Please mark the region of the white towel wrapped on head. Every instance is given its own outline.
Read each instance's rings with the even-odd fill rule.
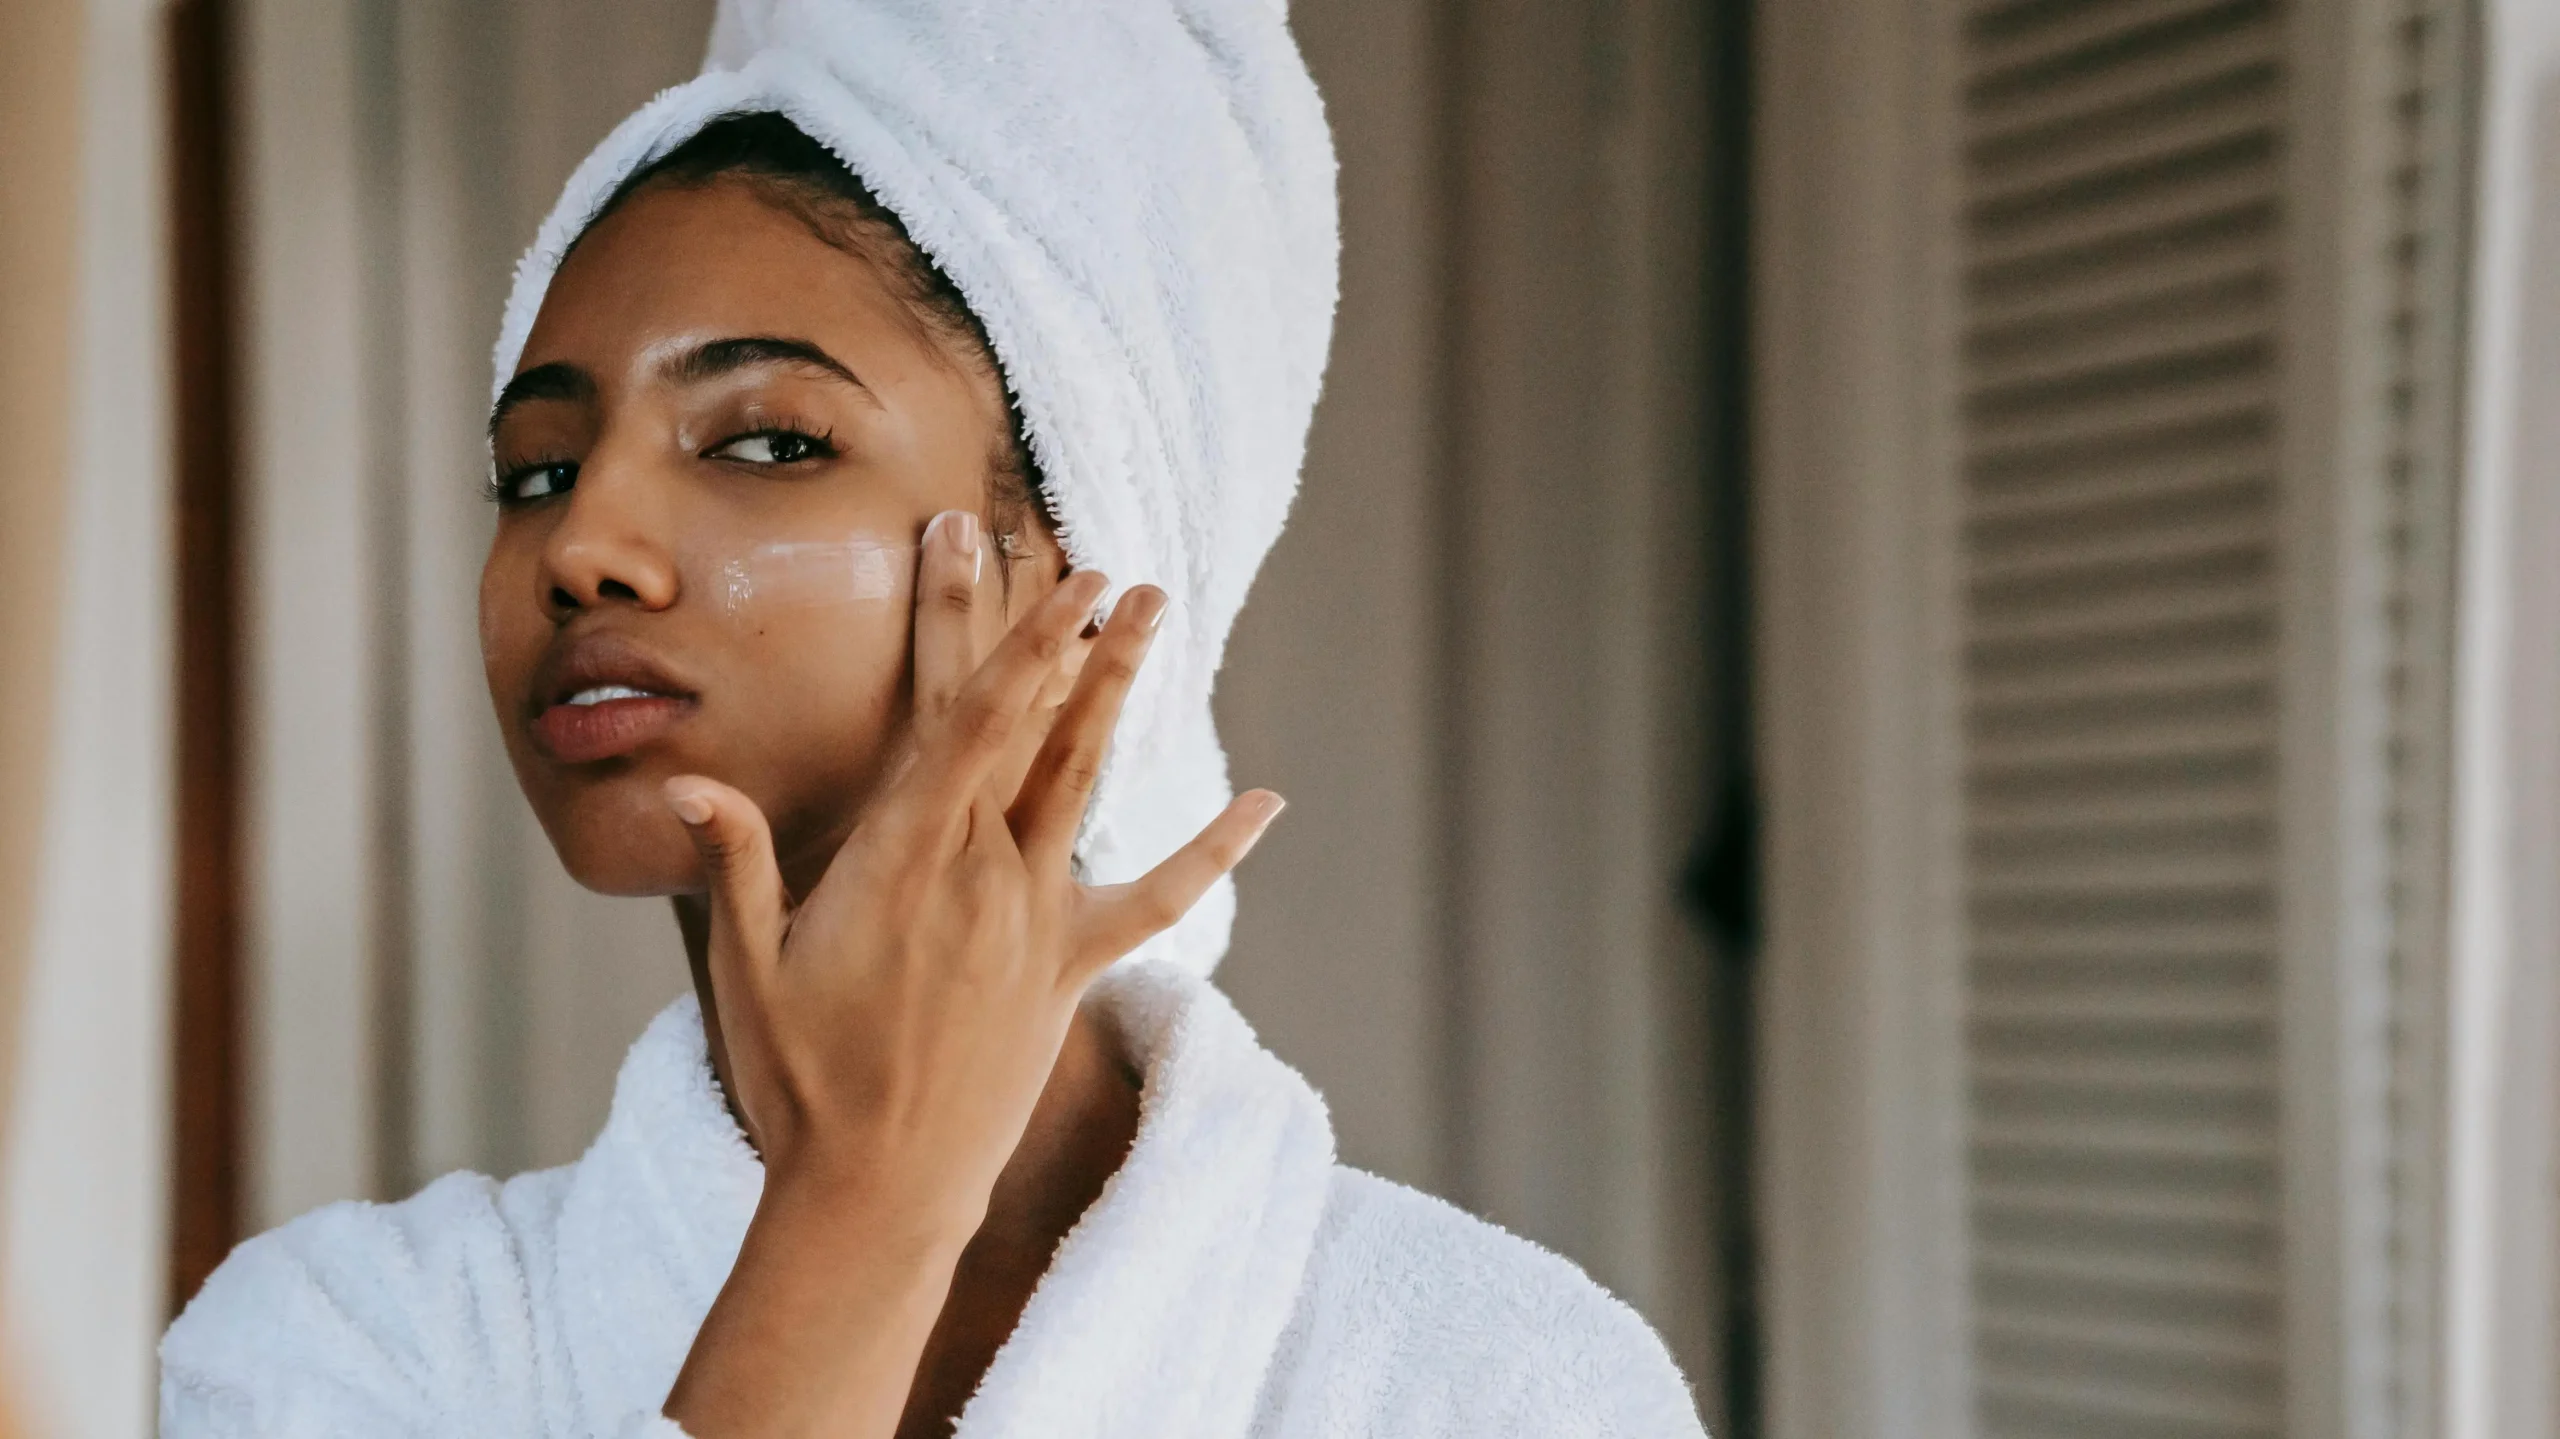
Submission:
[[[722,0],[704,74],[659,96],[617,128],[577,170],[519,269],[495,353],[497,386],[512,375],[551,278],[568,248],[624,179],[724,114],[779,111],[845,162],[956,286],[984,327],[1018,409],[1069,559],[1125,584],[1156,583],[1172,601],[1124,714],[1077,853],[1095,883],[1133,879],[1208,823],[1232,795],[1208,700],[1229,630],[1295,492],[1336,306],[1338,241],[1333,154],[1319,99],[1277,3],[1264,0]],[[1224,880],[1178,926],[1139,951],[1206,973],[1223,953],[1235,902]]]

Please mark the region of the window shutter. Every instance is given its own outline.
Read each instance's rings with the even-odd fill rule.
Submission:
[[[2021,0],[1977,8],[1961,22],[1959,239],[1962,795],[1966,940],[1967,1222],[1975,1416],[1986,1435],[2274,1435],[2300,1423],[2287,1373],[2285,1046],[2285,907],[2322,900],[2287,889],[2286,722],[2288,563],[2328,563],[2372,578],[2374,608],[2343,619],[2385,657],[2377,692],[2336,696],[2381,715],[2376,753],[2347,755],[2383,797],[2370,840],[2380,858],[2392,1021],[2375,1124],[2386,1130],[2384,1326],[2422,1336],[2431,1155],[2430,940],[2439,921],[2442,708],[2458,296],[2460,16],[2452,0],[2386,6],[2383,45],[2347,57],[2388,77],[2377,173],[2346,143],[2342,206],[2381,201],[2389,254],[2371,257],[2382,301],[2368,328],[2351,309],[2360,276],[2297,278],[2288,224],[2299,16],[2264,0]],[[2343,397],[2376,410],[2373,474],[2286,475],[2286,407],[2288,285],[2328,282],[2350,298],[2337,343],[2372,347],[2376,393]],[[2290,554],[2284,497],[2300,484],[2370,486],[2380,527],[2333,561]],[[2423,1414],[2424,1344],[2397,1342],[2386,1373],[2346,1377],[2357,1433],[2394,1433]],[[2352,967],[2353,924],[2341,922],[2337,964]]]
[[[2434,1433],[2441,1319],[2445,758],[2474,0],[1935,0],[1812,0],[1766,10],[1760,563],[1771,837],[1768,1112],[1772,1415],[1783,1434],[2383,1438]]]
[[[1982,11],[1965,28],[1962,224],[1964,699],[1970,1215],[1978,1414],[1986,1434],[2276,1433],[2282,1411],[2276,1012],[2276,598],[2274,573],[2283,69],[2272,5],[2029,1]]]

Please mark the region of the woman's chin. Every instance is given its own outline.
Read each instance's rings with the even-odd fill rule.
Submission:
[[[629,817],[620,822],[545,825],[559,860],[572,879],[587,890],[613,897],[655,897],[702,892],[705,886],[699,854],[671,814]]]
[[[608,897],[625,898],[661,898],[703,893],[705,887],[698,872],[683,876],[666,870],[647,870],[616,867],[584,872],[574,867],[569,872],[583,888]]]

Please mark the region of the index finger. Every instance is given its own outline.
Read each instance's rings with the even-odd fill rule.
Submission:
[[[939,716],[923,722],[921,750],[909,775],[923,801],[936,812],[952,812],[970,803],[1003,757],[1033,703],[1082,630],[1108,581],[1096,571],[1079,571],[1064,580],[1011,628]]]
[[[977,612],[982,600],[985,565],[978,515],[962,508],[938,512],[926,527],[918,555],[911,645],[914,715],[920,723],[946,710],[978,666],[981,652],[977,632]]]

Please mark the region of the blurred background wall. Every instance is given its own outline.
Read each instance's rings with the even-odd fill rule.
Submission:
[[[159,6],[133,3],[9,6],[0,21],[0,323],[1,447],[1,609],[0,802],[0,980],[12,994],[0,1056],[10,1067],[0,1251],[10,1394],[30,1433],[143,1434],[152,1426],[151,1332],[164,1315],[170,816],[170,561],[165,519],[172,466]]]

